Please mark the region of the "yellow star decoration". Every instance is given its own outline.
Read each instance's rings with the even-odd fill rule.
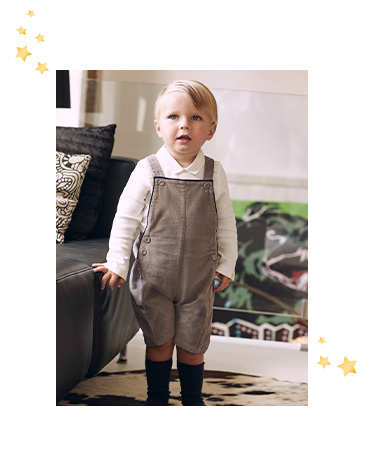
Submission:
[[[319,343],[323,344],[326,343],[325,338],[321,338],[320,336]]]
[[[44,42],[44,36],[40,34],[36,37],[35,37],[38,41],[39,42]]]
[[[40,71],[41,75],[46,71],[48,71],[47,66],[46,68],[46,63],[42,64],[38,62],[38,67],[34,70],[36,70]]]
[[[30,16],[31,19],[35,14],[34,13],[34,11],[31,11],[29,10],[27,15]]]
[[[26,29],[25,29],[22,27],[21,27],[18,29],[17,30],[19,33],[20,36],[22,34],[26,35]]]
[[[320,360],[317,364],[323,365],[322,366],[324,369],[326,366],[332,364],[328,361],[328,357],[324,358],[320,356]]]
[[[24,62],[28,56],[32,54],[27,50],[27,46],[26,46],[22,48],[17,47],[18,51],[16,57],[23,59]]]
[[[340,365],[337,366],[342,369],[345,376],[350,373],[356,373],[356,371],[354,367],[356,363],[356,359],[355,361],[351,361],[344,357],[344,362]]]

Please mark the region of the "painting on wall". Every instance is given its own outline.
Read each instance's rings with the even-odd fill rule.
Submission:
[[[303,307],[308,297],[308,208],[307,204],[290,203],[233,201],[237,224],[239,257],[237,262],[235,280],[227,289],[216,294],[214,305],[213,334],[218,335],[267,340],[288,341],[307,337],[307,321],[302,317]]]

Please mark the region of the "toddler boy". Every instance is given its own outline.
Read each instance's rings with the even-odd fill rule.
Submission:
[[[210,342],[214,292],[224,290],[234,278],[234,270],[238,254],[236,225],[224,170],[219,162],[204,156],[201,146],[213,137],[217,126],[217,106],[214,96],[206,86],[196,81],[179,80],[171,83],[163,89],[157,100],[154,111],[156,132],[164,143],[157,153],[139,161],[121,196],[111,232],[107,262],[94,264],[94,272],[103,272],[101,288],[108,284],[111,291],[115,284],[120,287],[126,282],[132,245],[135,259],[130,276],[130,288],[135,315],[142,330],[146,346],[145,362],[148,390],[146,405],[169,405],[169,384],[174,346],[176,345],[178,374],[181,381],[182,405],[205,405],[202,398],[202,389],[204,370],[204,355]],[[214,287],[214,276],[220,279],[219,286]]]

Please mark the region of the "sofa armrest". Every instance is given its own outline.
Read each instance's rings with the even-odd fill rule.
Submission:
[[[91,360],[93,340],[94,306],[93,288],[94,282],[94,274],[92,268],[80,261],[57,256],[56,261],[56,340],[56,402],[60,401],[63,396],[86,376]]]

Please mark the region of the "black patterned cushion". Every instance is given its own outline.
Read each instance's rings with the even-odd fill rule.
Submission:
[[[69,154],[87,154],[91,156],[91,160],[82,187],[77,206],[74,212],[70,223],[65,235],[65,239],[84,239],[93,228],[97,220],[103,193],[104,184],[114,143],[114,136],[116,127],[115,123],[104,127],[82,127],[78,128],[70,127],[56,127],[56,150]]]
[[[56,241],[59,243],[63,242],[65,233],[72,218],[73,213],[77,205],[83,181],[91,159],[90,155],[70,155],[57,151],[56,154]]]

